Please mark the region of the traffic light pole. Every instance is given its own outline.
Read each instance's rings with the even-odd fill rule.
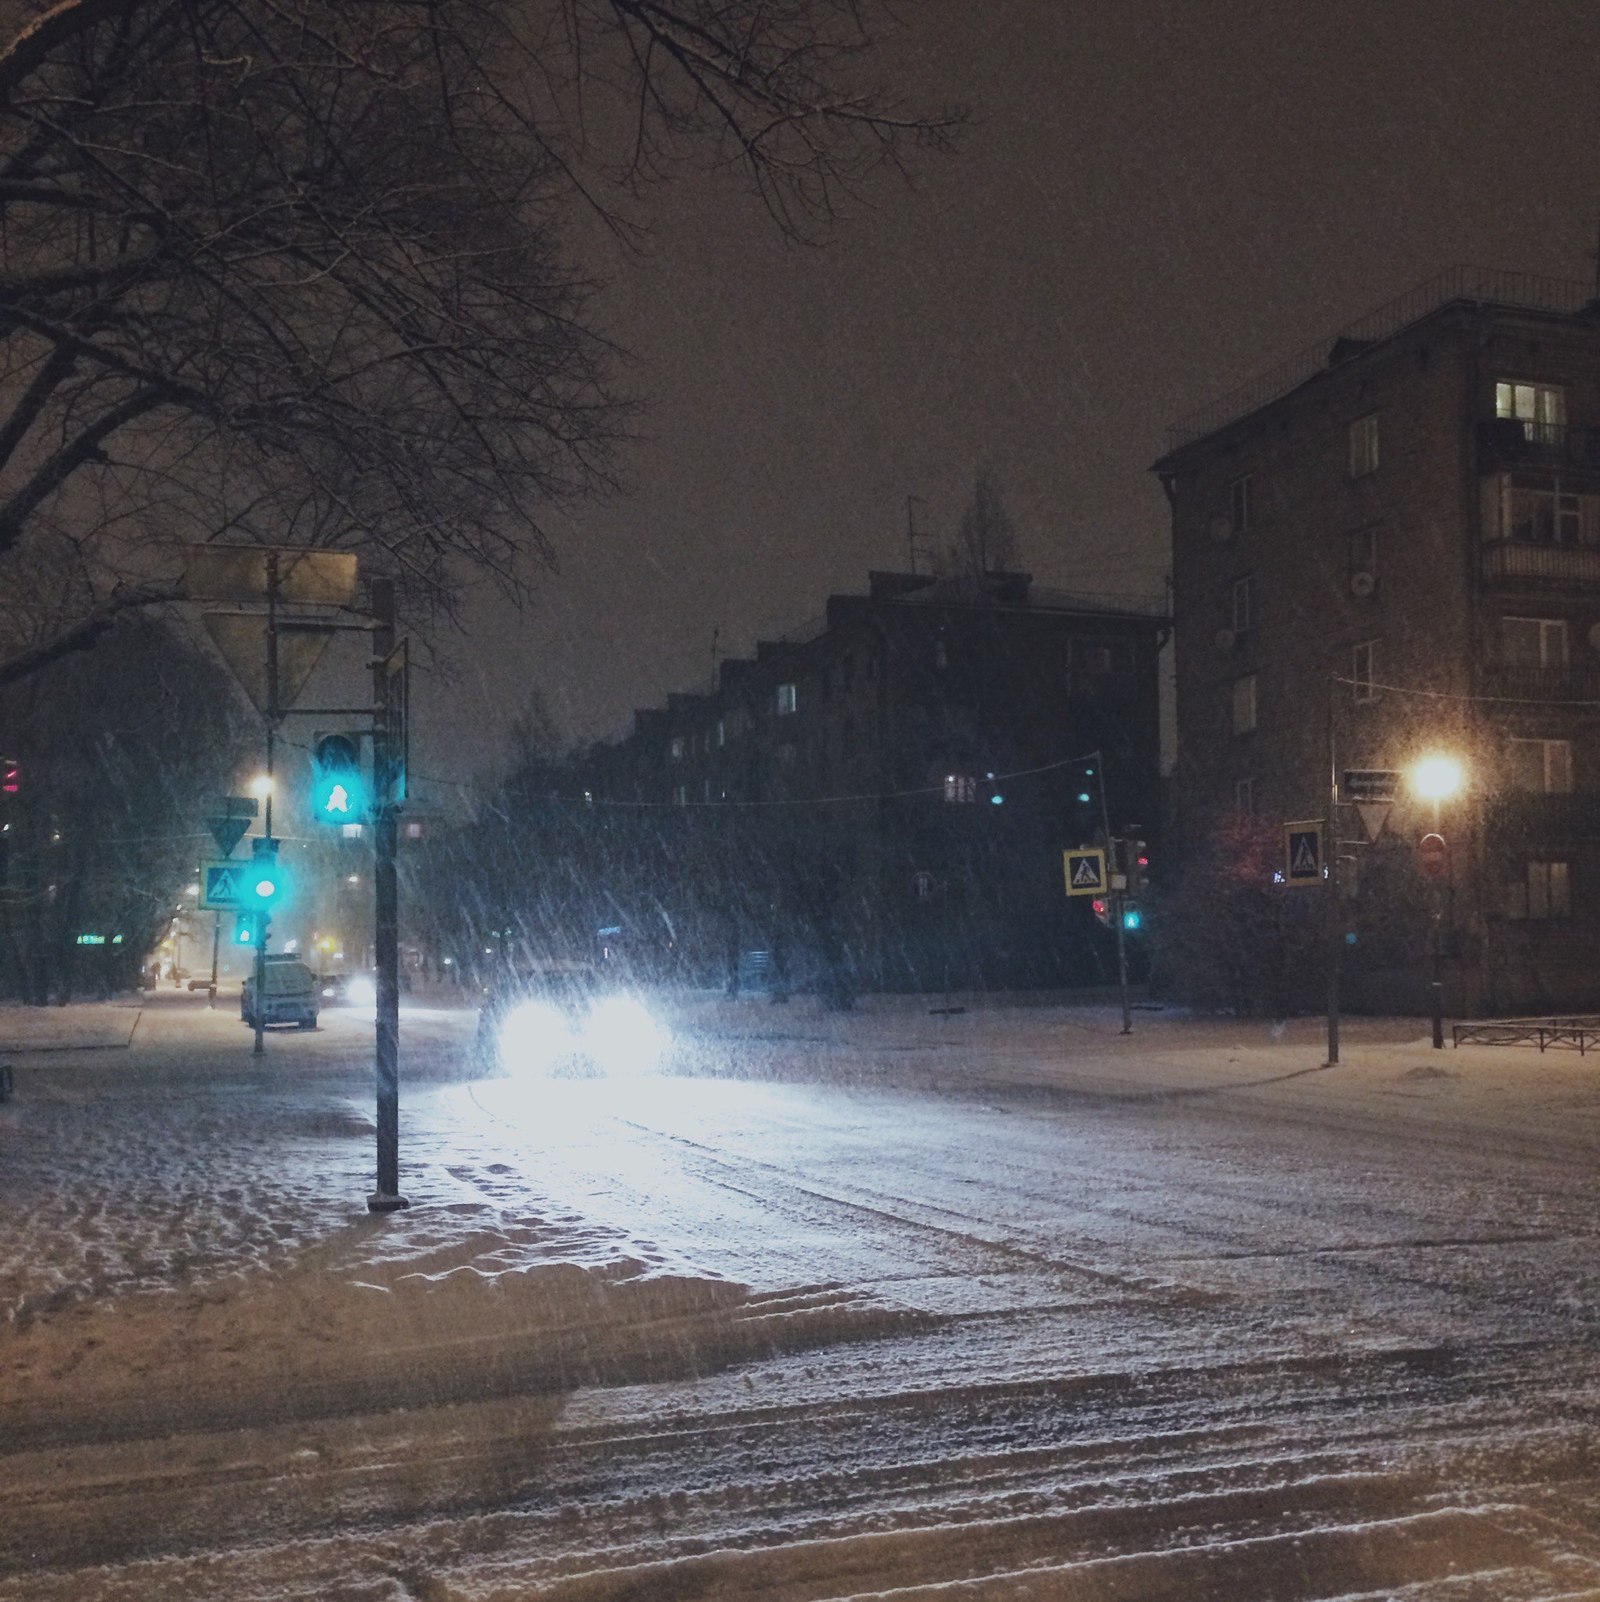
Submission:
[[[396,642],[394,584],[389,578],[372,580],[374,723],[374,787],[373,801],[375,914],[374,923],[377,999],[375,1057],[376,1117],[376,1188],[368,1198],[369,1211],[386,1213],[408,1206],[398,1187],[398,945],[397,804],[394,792],[399,731],[392,727],[388,662]]]
[[[1109,881],[1117,871],[1120,842],[1112,836],[1110,829],[1103,753],[1097,751],[1094,757],[1099,785],[1100,810],[1108,863],[1107,875],[1109,896],[1113,913],[1117,945],[1119,991],[1122,1017],[1122,1035],[1130,1035],[1132,1026],[1128,984],[1125,922],[1125,890],[1111,890]],[[1123,879],[1126,886],[1125,863],[1123,863]]]

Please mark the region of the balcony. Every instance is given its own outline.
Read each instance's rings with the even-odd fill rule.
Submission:
[[[1490,801],[1485,814],[1489,832],[1503,843],[1513,842],[1522,848],[1571,842],[1600,840],[1600,792],[1575,792],[1562,794],[1528,793],[1504,793]]]
[[[1600,588],[1600,546],[1568,544],[1527,543],[1502,540],[1486,543],[1481,548],[1481,576],[1486,585],[1545,586]]]
[[[1499,417],[1479,420],[1479,466],[1483,472],[1515,468],[1600,470],[1600,429],[1570,426]]]
[[[1489,663],[1482,670],[1481,694],[1497,698],[1551,703],[1570,702],[1600,703],[1600,668],[1585,666],[1513,666]]]

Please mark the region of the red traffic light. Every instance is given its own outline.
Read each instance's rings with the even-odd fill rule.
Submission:
[[[0,759],[0,793],[9,794],[20,794],[20,763],[14,758]]]
[[[1103,924],[1109,926],[1110,922],[1110,913],[1109,904],[1105,899],[1096,898],[1091,901],[1091,908],[1096,918]]]

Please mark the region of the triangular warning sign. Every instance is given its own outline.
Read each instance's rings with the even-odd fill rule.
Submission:
[[[228,856],[248,829],[251,821],[248,817],[220,816],[209,816],[206,821],[222,855]]]
[[[1355,809],[1361,821],[1368,842],[1375,842],[1383,832],[1392,808],[1392,802],[1355,802]]]
[[[239,613],[205,613],[204,623],[238,682],[259,712],[268,712],[267,620],[264,615]],[[325,627],[282,621],[277,630],[277,677],[276,710],[292,708],[327,646],[332,632]]]
[[[1077,860],[1072,871],[1072,882],[1075,887],[1100,887],[1101,876],[1096,859],[1085,856]]]
[[[1307,833],[1296,837],[1295,849],[1291,861],[1291,872],[1297,875],[1315,875],[1318,870],[1317,854],[1313,842],[1313,837]]]

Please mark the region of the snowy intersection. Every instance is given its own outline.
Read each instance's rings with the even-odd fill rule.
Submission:
[[[1600,1265],[1600,1062],[1509,1048],[1435,1052],[1406,1024],[1351,1026],[1341,1066],[1324,1070],[1316,1027],[1194,1022],[1141,1013],[1124,1039],[1114,1012],[995,1006],[937,1018],[921,1002],[868,1002],[853,1016],[697,998],[677,1004],[681,1049],[660,1077],[527,1083],[474,1077],[467,1012],[412,1009],[403,1016],[402,1215],[371,1219],[370,1032],[353,1013],[328,1013],[318,1034],[274,1036],[257,1062],[236,1016],[175,995],[135,1007],[0,1013],[0,1051],[18,1085],[0,1128],[0,1602],[176,1598],[509,1602],[513,1598],[1336,1598],[1493,1599],[1600,1597]]]

